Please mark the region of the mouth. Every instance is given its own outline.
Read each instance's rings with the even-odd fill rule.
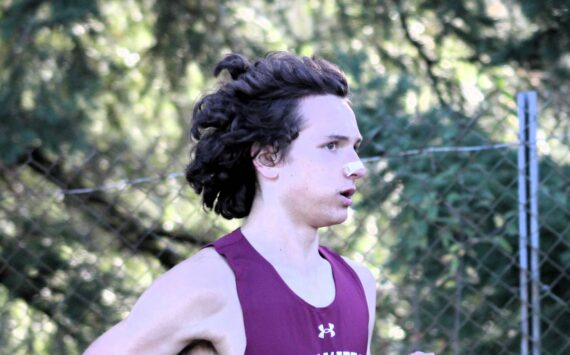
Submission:
[[[340,192],[340,196],[341,195],[346,198],[350,198],[349,199],[355,194],[356,190],[355,188],[350,188],[345,190],[344,190]]]
[[[350,188],[345,190],[344,190],[339,193],[341,197],[342,203],[345,207],[348,207],[352,205],[352,199],[351,197],[355,194],[356,190],[355,188]]]

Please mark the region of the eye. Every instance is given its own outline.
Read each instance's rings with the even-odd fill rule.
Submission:
[[[325,145],[325,148],[330,151],[335,151],[337,148],[337,143],[335,142],[330,142]]]

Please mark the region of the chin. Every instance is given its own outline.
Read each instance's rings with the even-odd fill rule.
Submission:
[[[343,214],[329,215],[320,227],[328,227],[344,223],[347,219],[348,215],[346,211]]]

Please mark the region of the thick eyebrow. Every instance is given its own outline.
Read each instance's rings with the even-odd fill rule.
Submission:
[[[326,138],[331,140],[346,141],[350,141],[350,139],[348,136],[333,134],[332,135],[328,135]],[[362,141],[362,137],[359,137],[356,141],[355,145],[360,145]]]

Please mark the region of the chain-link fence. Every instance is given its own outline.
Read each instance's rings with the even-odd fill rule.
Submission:
[[[368,176],[361,181],[358,200],[346,223],[323,231],[321,242],[369,267],[378,281],[377,315],[372,354],[405,354],[419,348],[442,354],[518,354],[521,348],[521,306],[519,253],[518,134],[516,116],[500,119],[486,115],[451,122],[447,117],[425,117],[402,125],[390,120],[382,121],[369,137],[391,139],[382,156],[368,157]],[[166,143],[158,140],[147,151],[136,153],[126,145],[114,145],[54,155],[37,146],[12,165],[0,167],[4,188],[0,193],[0,352],[8,354],[51,353],[80,353],[95,337],[127,315],[134,302],[158,275],[195,252],[199,247],[238,226],[240,221],[225,221],[203,211],[198,198],[188,189],[180,172],[186,156],[171,153]],[[537,142],[539,157],[540,315],[542,354],[566,354],[570,352],[570,198],[570,133],[552,121],[539,127]],[[446,125],[447,138],[438,127]]]

